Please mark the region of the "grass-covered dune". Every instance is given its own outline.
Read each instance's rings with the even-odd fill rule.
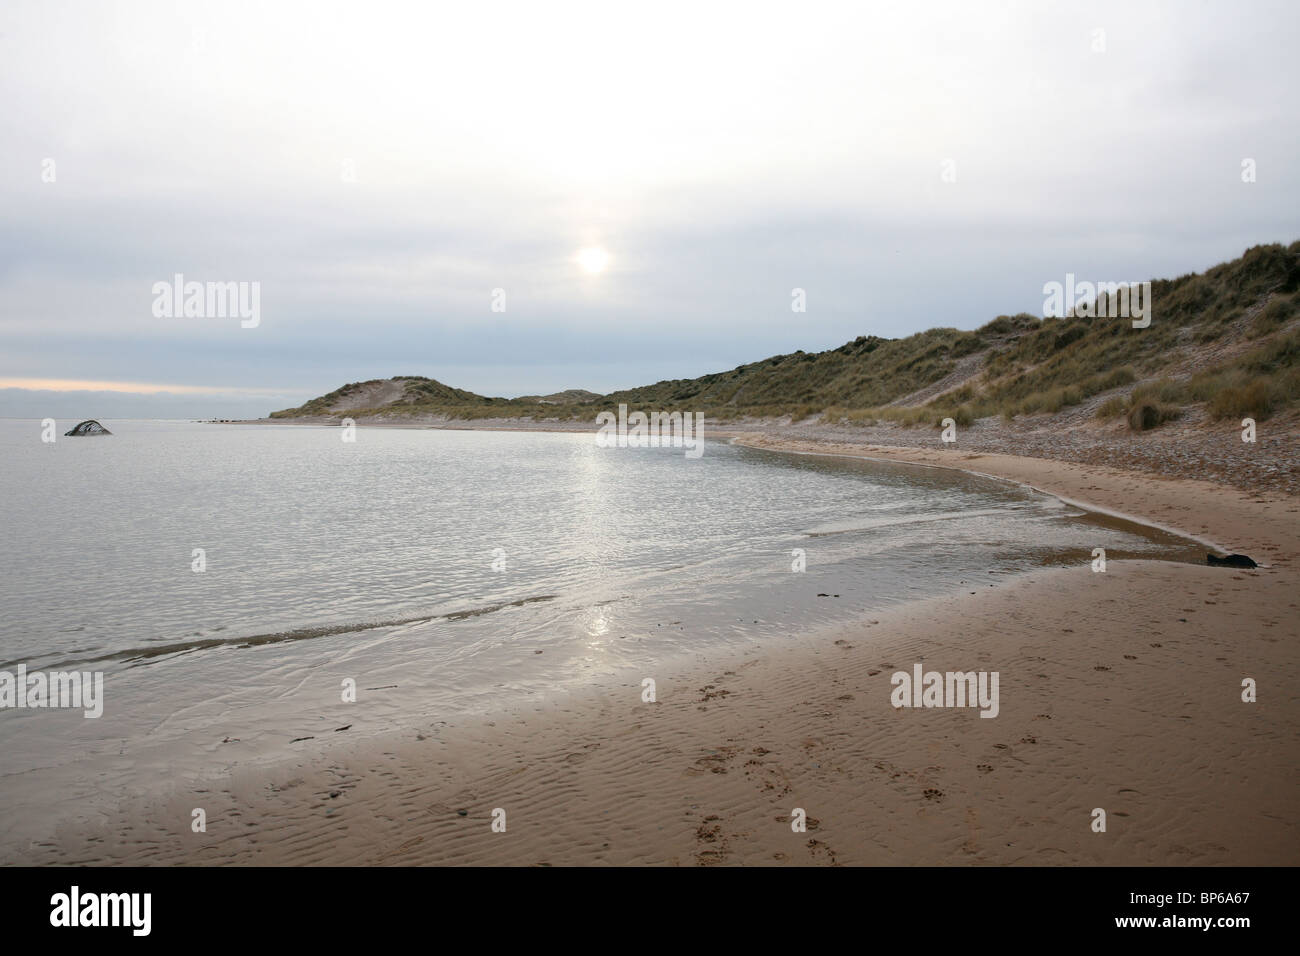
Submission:
[[[1000,316],[972,332],[940,327],[899,339],[862,336],[833,350],[780,355],[692,379],[669,380],[600,396],[580,390],[516,399],[482,396],[417,375],[352,383],[298,407],[272,413],[272,418],[339,417],[519,418],[592,420],[597,412],[625,404],[634,410],[703,412],[714,419],[763,418],[818,419],[845,424],[891,421],[909,425],[932,425],[948,416],[965,425],[979,418],[1051,415],[1093,400],[1097,418],[1126,418],[1134,429],[1152,428],[1180,416],[1189,406],[1202,406],[1212,418],[1250,416],[1261,420],[1295,406],[1300,390],[1300,242],[1254,246],[1239,258],[1201,273],[1151,282],[1152,316],[1148,328],[1134,328],[1128,318]]]

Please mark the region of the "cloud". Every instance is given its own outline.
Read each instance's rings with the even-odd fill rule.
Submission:
[[[777,352],[833,347],[860,334],[899,335],[940,324],[972,328],[1000,313],[1039,309],[1042,283],[1070,271],[1116,281],[1178,275],[1236,256],[1250,245],[1300,236],[1300,147],[1294,135],[1300,70],[1290,48],[1300,16],[1290,3],[1256,3],[1245,17],[1230,6],[1152,3],[872,6],[843,4],[660,6],[636,12],[603,4],[441,6],[368,4],[18,4],[0,28],[0,115],[0,377],[192,384],[216,390],[265,388],[308,397],[360,378],[419,373],[488,394],[515,395],[577,386],[602,390],[727,368]],[[155,319],[151,285],[179,273],[199,281],[260,281],[263,321],[256,330],[218,319]],[[593,278],[574,264],[577,249],[606,248],[610,267]],[[790,313],[791,288],[807,290],[809,312]],[[1255,159],[1259,181],[1242,183],[1240,162]],[[496,288],[507,290],[507,312],[490,311]]]

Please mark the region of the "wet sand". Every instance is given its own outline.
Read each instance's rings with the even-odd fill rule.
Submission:
[[[685,673],[655,674],[657,703],[643,703],[640,682],[591,689],[542,707],[505,707],[497,717],[306,752],[300,761],[216,779],[201,792],[184,787],[162,802],[127,804],[110,817],[69,822],[52,841],[11,862],[246,864],[1201,864],[1300,864],[1300,653],[1296,639],[1300,500],[1093,466],[959,451],[791,443],[756,434],[739,440],[778,450],[852,454],[958,467],[1022,482],[1088,506],[1147,520],[1251,555],[1268,567],[1250,571],[1139,561],[1110,561],[1104,574],[1082,567],[1039,571],[1007,583],[894,608],[853,627],[784,648],[714,655]],[[893,708],[891,673],[919,664],[938,671],[998,671],[1000,714],[987,720],[974,708]],[[1258,703],[1242,703],[1242,679],[1258,681]],[[797,807],[807,812],[807,832],[793,832],[789,819]],[[192,810],[206,810],[207,832],[191,832]],[[1094,809],[1106,810],[1106,833],[1093,832]],[[491,827],[497,809],[505,811],[505,833]]]

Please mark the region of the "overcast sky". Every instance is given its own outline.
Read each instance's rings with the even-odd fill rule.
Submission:
[[[0,27],[0,416],[258,416],[361,379],[418,373],[482,393],[510,396],[578,387],[599,391],[703,374],[786,351],[830,349],[861,334],[897,336],[939,325],[973,328],[1002,313],[1042,312],[1045,281],[1168,278],[1234,258],[1252,244],[1300,239],[1300,11],[1295,2],[1041,3],[421,3],[5,3]],[[237,318],[155,317],[153,285],[181,273],[187,281],[260,282],[260,324],[244,329]],[[806,289],[807,312],[791,312],[792,288]],[[505,289],[505,312],[493,312],[493,289]],[[1245,159],[1254,160],[1256,182],[1242,182]]]

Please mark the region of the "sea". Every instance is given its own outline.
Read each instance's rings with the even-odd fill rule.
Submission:
[[[488,431],[110,420],[108,437],[66,437],[34,420],[0,420],[0,674],[74,672],[102,676],[101,716],[73,708],[0,707],[0,855],[37,837],[69,807],[287,757],[347,730],[349,739],[401,729],[413,731],[618,680],[654,678],[701,656],[804,642],[901,602],[977,590],[1043,567],[1091,564],[1098,548],[1108,559],[1204,560],[1197,542],[1111,516],[1094,514],[1024,486],[949,469],[752,449],[707,437],[699,458],[676,448],[600,447],[592,432]]]

